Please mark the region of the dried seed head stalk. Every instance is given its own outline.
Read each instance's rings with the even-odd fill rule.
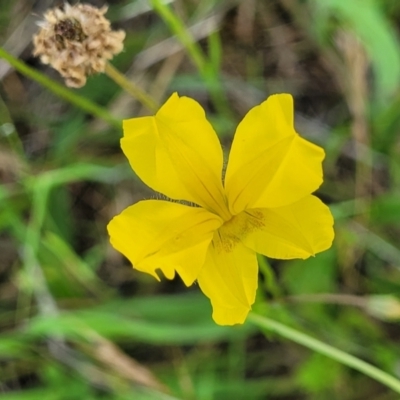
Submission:
[[[79,4],[72,6],[66,2],[62,7],[50,9],[44,14],[44,21],[39,22],[40,30],[33,38],[34,46],[33,54],[39,57],[44,64],[49,64],[54,68],[64,77],[67,86],[79,88],[85,85],[87,76],[96,73],[104,72],[107,61],[123,50],[124,31],[111,31],[110,22],[103,15],[108,11],[106,6],[99,9],[87,4]]]

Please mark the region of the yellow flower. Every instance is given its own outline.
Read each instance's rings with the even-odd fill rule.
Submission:
[[[274,95],[249,111],[237,128],[231,149],[224,179],[222,178],[223,155],[220,143],[201,106],[191,98],[178,96],[175,92],[154,116],[124,120],[124,135],[121,146],[135,172],[148,186],[172,199],[194,203],[194,206],[163,200],[145,200],[129,207],[109,223],[108,229],[112,246],[125,255],[137,270],[148,273],[159,279],[156,270],[160,269],[168,279],[173,279],[176,271],[188,287],[197,280],[202,291],[211,300],[215,322],[222,325],[243,323],[254,302],[258,279],[256,252],[277,259],[307,258],[330,247],[334,237],[332,216],[328,208],[312,194],[322,183],[322,164],[324,150],[300,137],[293,128],[293,98],[288,94]]]

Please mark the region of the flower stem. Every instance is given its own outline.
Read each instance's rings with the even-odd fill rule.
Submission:
[[[328,357],[356,370],[363,373],[390,388],[400,394],[400,381],[393,376],[381,370],[370,364],[347,353],[296,330],[278,322],[254,313],[250,313],[248,319],[250,321],[258,327],[274,332],[286,338]]]
[[[5,136],[6,140],[7,139],[9,147],[18,158],[22,168],[18,168],[18,172],[24,175],[29,170],[28,163],[22,142],[17,131],[5,102],[3,100],[0,95],[0,144]]]
[[[220,76],[217,68],[213,68],[213,64],[203,52],[201,47],[194,38],[190,30],[186,27],[184,23],[171,9],[166,3],[160,0],[150,0],[150,4],[163,20],[169,28],[176,36],[183,45],[192,61],[198,70],[200,75],[204,81],[217,110],[221,114],[233,119],[234,115],[229,107]],[[211,35],[209,45],[210,49],[217,53],[221,53],[220,44],[216,36]],[[218,57],[214,54],[214,60]],[[215,62],[214,66],[219,62]]]
[[[101,107],[89,100],[67,88],[63,85],[59,84],[38,71],[30,67],[26,64],[13,56],[2,48],[0,46],[0,57],[6,61],[19,72],[45,87],[56,95],[87,112],[109,123],[120,130],[121,125],[120,121],[108,112],[105,108]]]
[[[143,105],[153,112],[157,112],[159,107],[154,99],[137,86],[131,81],[127,79],[124,75],[113,66],[109,63],[106,64],[105,72],[109,77],[123,89],[139,101]]]

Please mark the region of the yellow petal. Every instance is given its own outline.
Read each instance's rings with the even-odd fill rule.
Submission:
[[[205,112],[199,103],[187,97],[179,97],[175,92],[160,109],[155,116],[129,119],[123,122],[124,136],[121,142],[121,146],[133,169],[144,182],[153,189],[173,199],[190,201],[222,215],[228,211],[224,197],[221,178],[223,159],[221,145],[215,132],[205,116]]]
[[[300,137],[295,131],[293,125],[293,100],[290,94],[277,94],[269,97],[265,102],[249,111],[237,128],[229,157],[225,181],[225,186],[231,212],[237,214],[245,209],[258,207],[263,208],[280,207],[294,202],[310,194],[318,188],[322,182],[322,161],[324,157],[324,150]]]
[[[213,233],[218,229],[222,222],[219,217],[203,209],[160,200],[149,200],[140,202],[127,208],[120,214],[112,219],[108,226],[108,230],[112,246],[126,256],[136,269],[152,275],[159,279],[155,269],[160,269],[168,279],[172,279],[177,271],[187,286],[191,285],[198,275],[199,271],[203,265],[207,250],[213,237]]]
[[[213,318],[216,323],[222,325],[229,325],[240,324],[244,322],[251,307],[255,300],[255,296],[258,280],[258,267],[255,252],[238,243],[234,248],[229,251],[224,250],[224,246],[221,242],[217,233],[214,237],[213,242],[209,249],[205,263],[198,276],[198,282],[200,287],[203,292],[211,301],[213,309]]]
[[[256,209],[244,211],[251,217],[258,221],[258,224],[254,223],[257,228],[242,238],[243,243],[250,248],[257,252],[272,258],[283,259],[289,259],[298,258],[305,259],[331,247],[334,237],[333,222],[333,218],[328,207],[321,202],[317,197],[310,195],[294,203],[287,206],[271,209]]]

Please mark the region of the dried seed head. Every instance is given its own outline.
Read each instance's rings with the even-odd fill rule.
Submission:
[[[79,4],[72,6],[66,3],[62,7],[50,9],[44,14],[44,20],[39,23],[41,30],[33,37],[34,47],[33,55],[40,56],[41,61],[45,64],[49,64],[59,72],[65,79],[66,85],[72,87],[81,87],[85,85],[87,76],[96,73],[104,72],[107,60],[111,59],[123,50],[124,31],[111,31],[110,23],[103,15],[108,11],[106,6],[99,9],[87,4]]]

